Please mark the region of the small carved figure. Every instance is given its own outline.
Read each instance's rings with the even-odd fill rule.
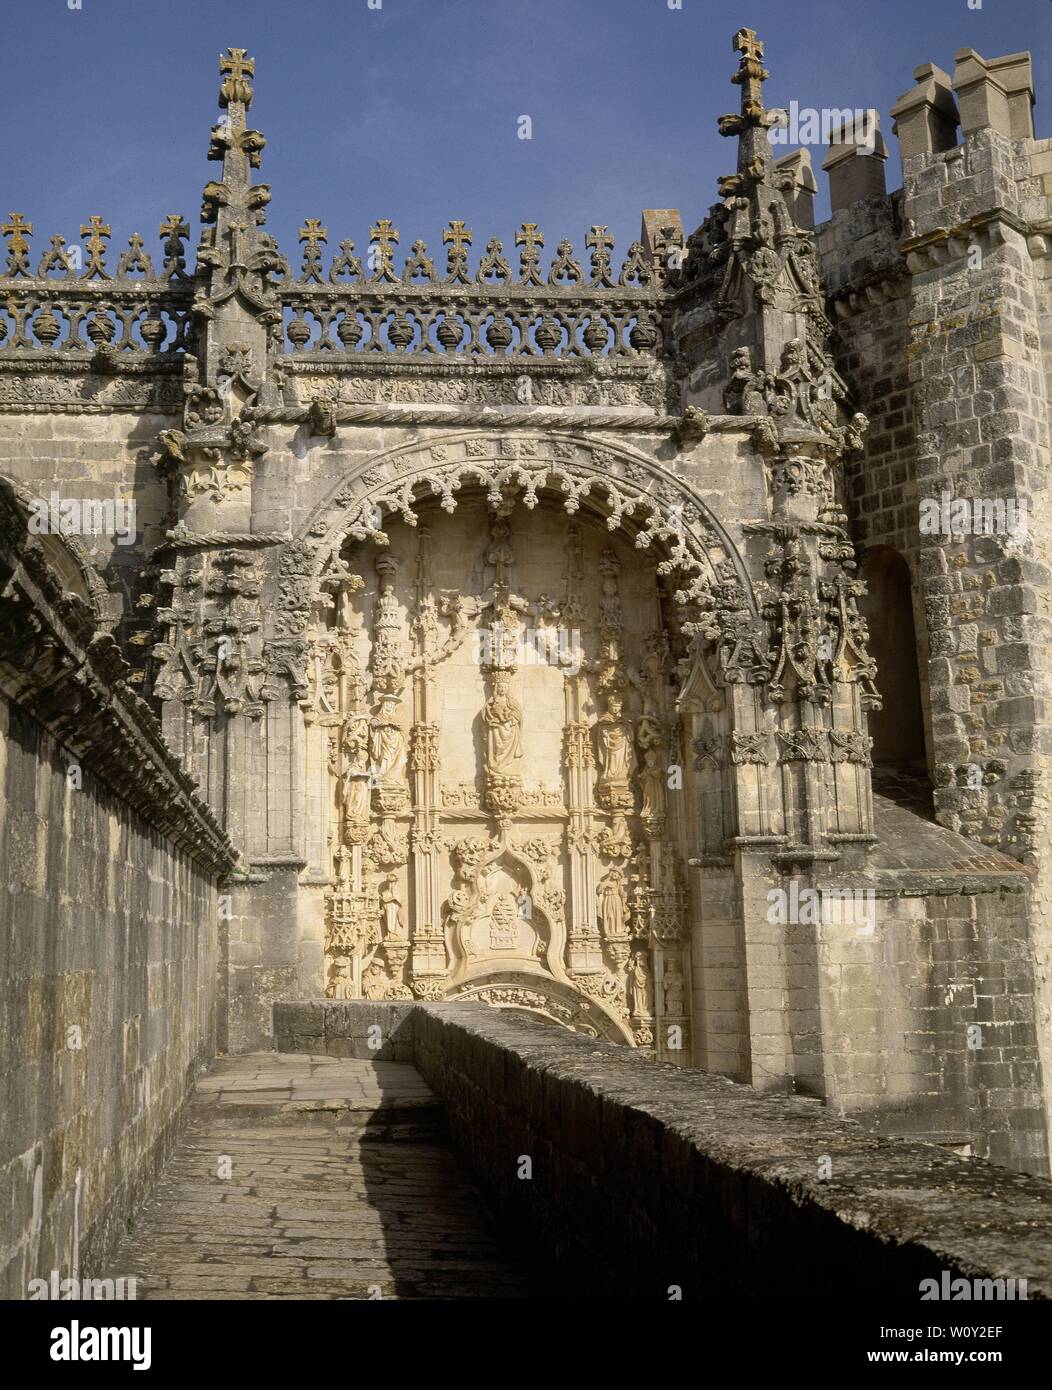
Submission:
[[[606,710],[596,722],[597,758],[600,770],[597,782],[597,793],[601,803],[612,807],[632,805],[631,779],[636,763],[630,724],[623,717],[623,700],[617,692],[612,692],[606,696]]]
[[[724,391],[724,403],[728,413],[744,415],[767,415],[768,409],[765,395],[766,373],[753,371],[750,349],[745,345],[734,350],[731,355],[731,377]]]
[[[622,937],[626,934],[627,906],[624,889],[624,874],[622,870],[613,866],[600,881],[597,888],[598,914],[604,934],[608,939]]]
[[[666,805],[665,799],[666,785],[665,759],[661,747],[651,746],[644,751],[640,777],[642,794],[642,805],[641,814],[645,823],[655,823],[664,821]]]
[[[401,900],[398,893],[396,876],[392,874],[385,879],[380,891],[379,898],[384,926],[385,940],[405,940],[406,934]]]
[[[667,1017],[682,1017],[684,1010],[684,985],[682,967],[678,959],[674,957],[667,957],[664,962],[663,980],[664,986],[664,1012]]]
[[[370,1000],[378,1000],[385,997],[388,984],[388,977],[384,965],[375,959],[365,970],[362,977],[362,989],[363,997]]]
[[[399,701],[398,696],[389,694],[381,697],[379,714],[372,720],[371,748],[374,773],[381,786],[401,786],[405,781],[406,749],[405,736],[395,716]]]
[[[483,601],[479,598],[458,592],[441,598],[438,607],[440,614],[448,619],[450,624],[450,633],[446,643],[446,650],[452,650],[462,643],[473,621],[478,618],[483,606]]]
[[[345,721],[341,741],[343,756],[343,769],[340,781],[340,792],[345,829],[368,818],[369,810],[369,766],[370,740],[368,716],[363,712],[352,714]]]
[[[628,973],[628,992],[631,1016],[640,1019],[648,1019],[653,1017],[653,986],[646,951],[636,950],[633,954]]]
[[[351,976],[349,960],[345,957],[334,957],[331,962],[328,970],[327,991],[327,996],[332,999],[350,999],[353,995],[353,984]]]
[[[601,630],[608,640],[616,637],[623,627],[623,616],[618,584],[620,565],[612,551],[606,551],[600,562],[600,569],[602,573],[601,590],[599,602],[599,622]]]
[[[486,743],[486,770],[491,775],[508,775],[514,772],[523,752],[522,739],[523,710],[509,692],[510,674],[499,670],[494,674],[494,693],[484,706],[483,717],[487,730]]]

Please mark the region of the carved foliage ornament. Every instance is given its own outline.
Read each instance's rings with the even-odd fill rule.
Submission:
[[[615,465],[624,468],[625,477],[618,476],[607,459],[601,466],[589,462],[588,446],[573,440],[575,463],[559,458],[559,440],[541,436],[513,441],[521,449],[527,445],[539,451],[533,458],[508,461],[502,456],[502,440],[491,437],[470,437],[446,449],[463,448],[466,457],[437,465],[428,450],[394,459],[401,479],[349,495],[342,487],[307,525],[307,534],[325,541],[334,553],[341,548],[343,536],[386,544],[383,519],[393,514],[410,526],[417,525],[416,504],[425,498],[438,498],[443,511],[453,512],[462,489],[482,487],[495,509],[517,499],[530,510],[539,503],[541,490],[561,499],[564,510],[573,516],[585,502],[600,509],[611,532],[630,524],[636,549],[659,548],[658,574],[677,576],[677,602],[708,601],[717,582],[716,569],[725,565],[738,584],[743,607],[748,610],[748,582],[731,545],[700,500],[673,476],[666,479],[682,500],[669,504],[629,476],[630,459],[617,452],[611,455]],[[646,478],[657,480],[661,471],[651,464]],[[412,465],[403,470],[403,459]]]

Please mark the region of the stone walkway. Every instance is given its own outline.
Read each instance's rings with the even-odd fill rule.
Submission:
[[[403,1064],[267,1053],[219,1060],[198,1085],[182,1141],[113,1262],[113,1273],[138,1277],[137,1297],[149,1299],[291,1299],[522,1298],[531,1295],[527,1279],[511,1264],[487,1227],[476,1189],[444,1139],[442,1107],[413,1067]]]

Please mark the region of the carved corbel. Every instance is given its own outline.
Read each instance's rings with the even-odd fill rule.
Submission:
[[[680,449],[686,448],[700,441],[710,429],[711,419],[708,413],[695,406],[687,406],[683,411],[674,429],[674,439]]]

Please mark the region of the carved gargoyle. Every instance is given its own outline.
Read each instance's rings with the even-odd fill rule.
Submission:
[[[311,402],[308,411],[309,424],[312,435],[330,438],[335,437],[337,425],[334,401],[318,398]]]
[[[674,437],[680,448],[686,447],[701,440],[709,430],[711,418],[708,413],[698,407],[686,406],[683,411],[674,429]]]

